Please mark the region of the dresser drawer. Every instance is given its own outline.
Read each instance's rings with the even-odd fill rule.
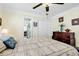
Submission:
[[[74,32],[69,33],[71,32],[67,33],[68,32],[53,32],[53,34],[52,38],[59,41],[63,42],[67,44],[69,44],[73,46],[75,46],[75,37]]]

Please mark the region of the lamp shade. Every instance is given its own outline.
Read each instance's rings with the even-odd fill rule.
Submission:
[[[6,34],[8,34],[8,29],[2,29],[1,33]]]

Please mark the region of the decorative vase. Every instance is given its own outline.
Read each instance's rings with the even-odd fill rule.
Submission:
[[[60,32],[63,32],[64,28],[65,25],[61,24],[60,27]]]

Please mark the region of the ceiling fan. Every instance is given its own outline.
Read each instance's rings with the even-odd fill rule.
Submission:
[[[39,4],[33,7],[33,9],[35,9],[40,6],[44,4],[45,3],[39,3]],[[47,3],[45,7],[46,11],[47,13],[49,11],[49,5]],[[50,3],[53,4],[63,5],[65,3]],[[47,15],[49,14],[45,14]]]

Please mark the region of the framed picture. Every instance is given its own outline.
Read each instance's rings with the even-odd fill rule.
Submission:
[[[63,22],[64,21],[64,17],[60,17],[59,20],[59,22]]]
[[[77,19],[72,19],[72,25],[79,25],[79,18],[75,18]]]
[[[38,23],[37,22],[33,22],[33,26],[36,27],[38,26]]]
[[[2,24],[2,18],[0,18],[0,27]]]

